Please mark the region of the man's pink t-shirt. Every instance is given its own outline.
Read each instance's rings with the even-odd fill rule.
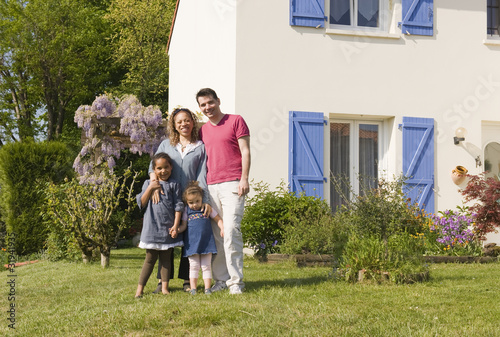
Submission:
[[[208,185],[237,180],[241,179],[242,167],[242,160],[238,142],[239,138],[250,135],[248,127],[242,117],[238,115],[225,114],[219,123],[214,126],[210,121],[200,128],[200,138],[205,144],[207,156],[207,183]]]

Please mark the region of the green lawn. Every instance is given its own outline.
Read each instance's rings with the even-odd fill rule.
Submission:
[[[329,276],[330,268],[297,268],[290,262],[275,264],[260,264],[251,258],[245,259],[246,292],[239,296],[232,296],[225,292],[206,296],[202,294],[192,296],[181,291],[182,283],[177,279],[171,282],[172,294],[167,296],[150,294],[157,282],[151,278],[146,288],[147,295],[141,300],[133,299],[145,251],[136,248],[112,250],[111,267],[103,271],[98,263],[90,265],[62,262],[53,263],[46,261],[16,268],[15,302],[8,300],[8,271],[2,271],[4,288],[1,300],[2,315],[0,335],[13,334],[8,325],[8,305],[15,303],[16,335],[21,336],[160,336],[164,335],[189,336],[500,336],[500,264],[437,264],[431,266],[431,279],[428,283],[409,285],[380,285],[358,284],[354,285],[333,281]]]

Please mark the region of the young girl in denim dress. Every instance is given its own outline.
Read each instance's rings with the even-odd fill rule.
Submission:
[[[179,228],[179,232],[184,232],[184,256],[188,257],[189,261],[190,294],[196,295],[197,279],[201,267],[205,288],[204,292],[208,295],[211,294],[211,282],[212,278],[211,271],[211,267],[212,255],[217,253],[210,217],[214,220],[219,228],[221,237],[224,237],[223,223],[222,219],[213,208],[209,218],[204,215],[202,210],[203,202],[203,190],[196,181],[192,181],[188,185],[183,194],[183,199],[186,205],[182,218],[181,226]]]
[[[143,224],[143,228],[139,245],[140,248],[146,249],[146,256],[144,264],[142,268],[135,297],[138,298],[142,297],[144,289],[154,267],[154,265],[159,255],[161,258],[161,270],[162,294],[169,294],[168,286],[169,274],[171,267],[171,261],[170,257],[175,247],[184,245],[182,235],[177,235],[182,213],[184,206],[181,197],[181,190],[180,186],[177,182],[170,178],[172,167],[171,158],[165,153],[157,153],[152,159],[154,170],[158,180],[146,180],[143,186],[141,193],[137,195],[137,201],[141,210],[145,209]],[[159,203],[154,203],[151,200],[151,196],[155,190],[161,190]]]

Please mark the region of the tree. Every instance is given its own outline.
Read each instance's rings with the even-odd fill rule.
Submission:
[[[135,196],[132,191],[138,173],[133,174],[129,168],[121,177],[111,174],[106,174],[99,184],[79,184],[77,180],[72,180],[60,185],[48,184],[46,189],[47,201],[46,209],[52,219],[60,224],[64,230],[72,235],[81,251],[84,263],[90,261],[94,249],[98,248],[101,255],[101,266],[106,269],[109,265],[111,247],[116,244],[122,230],[129,225],[130,218],[135,202]],[[117,217],[122,199],[126,205],[124,212]]]
[[[1,134],[15,141],[17,133],[20,140],[42,134],[48,141],[57,138],[62,134],[66,118],[75,111],[81,101],[87,101],[119,82],[121,70],[112,63],[108,39],[112,34],[111,27],[104,17],[107,1],[63,0],[7,0],[0,3],[1,24],[0,29],[0,91],[3,98],[0,107],[3,113],[0,117]],[[17,122],[16,132],[6,131]]]
[[[24,47],[31,36],[25,34],[23,16],[25,6],[25,2],[21,1],[5,1],[0,4],[0,16],[1,20],[0,33],[0,87],[2,100],[0,102],[0,135],[2,142],[6,140],[15,141],[33,137],[35,133],[36,128],[33,122],[36,111],[40,106],[36,99],[37,93],[37,87],[33,79],[28,70],[28,58],[24,51]]]
[[[121,176],[114,173],[115,159],[119,159],[122,149],[129,147],[131,152],[154,154],[158,146],[165,137],[165,129],[160,110],[154,106],[145,107],[132,95],[125,96],[120,100],[102,94],[90,105],[80,106],[75,115],[75,121],[84,131],[86,140],[73,165],[79,177],[62,185],[48,184],[47,189],[47,210],[49,217],[74,238],[82,252],[84,261],[89,261],[95,248],[99,248],[101,255],[101,265],[106,268],[109,264],[110,248],[115,244],[122,230],[127,226],[135,204],[133,189],[138,173],[132,174],[130,167]],[[131,177],[131,184],[126,180]],[[120,206],[125,207],[122,213]]]
[[[116,31],[112,41],[114,47],[113,58],[118,64],[126,68],[127,72],[120,89],[122,93],[134,94],[142,102],[146,105],[159,105],[162,111],[167,111],[168,92],[168,59],[166,51],[176,0],[146,0],[142,1],[128,0],[112,0],[108,17]]]

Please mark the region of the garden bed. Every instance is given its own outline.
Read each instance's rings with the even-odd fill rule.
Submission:
[[[475,256],[424,256],[424,261],[431,263],[486,263],[497,262],[500,260],[496,257],[486,256],[481,257]]]
[[[335,257],[331,255],[297,254],[296,255],[280,254],[269,254],[266,260],[261,262],[274,263],[289,260],[295,261],[298,267],[313,266],[332,266]],[[424,256],[424,260],[429,263],[490,263],[499,261],[498,257],[490,257],[482,256],[484,257],[468,256]]]

